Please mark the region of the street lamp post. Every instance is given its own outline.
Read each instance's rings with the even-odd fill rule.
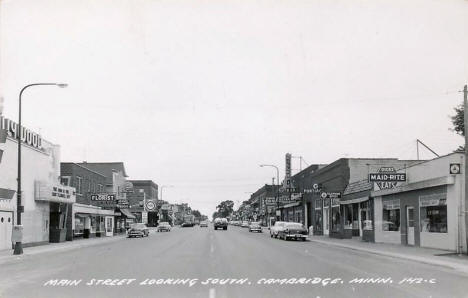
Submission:
[[[21,203],[22,196],[21,183],[21,156],[22,126],[21,128],[22,120],[21,114],[22,110],[22,95],[25,90],[30,87],[37,86],[42,86],[46,85],[57,86],[61,88],[67,87],[69,85],[62,83],[35,83],[24,86],[19,93],[19,105],[18,124],[17,131],[18,153],[18,158],[17,181],[17,226],[21,228],[21,214],[23,210]],[[22,235],[15,243],[14,251],[14,255],[18,255],[23,253],[22,242]]]
[[[279,168],[275,165],[265,164],[261,164],[260,167],[272,167],[276,169],[277,175],[277,184],[276,199],[277,211],[279,207]],[[275,217],[277,217],[276,214]]]
[[[160,200],[162,201],[163,199],[163,190],[164,188],[173,187],[173,185],[162,185],[161,188]],[[161,215],[162,217],[162,213],[160,213]],[[159,211],[161,211],[160,209]]]

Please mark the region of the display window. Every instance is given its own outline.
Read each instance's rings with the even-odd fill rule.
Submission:
[[[400,231],[400,200],[393,200],[389,201],[384,201],[383,204],[383,215],[382,230],[385,231]]]
[[[426,196],[420,196],[420,220],[421,232],[440,233],[447,233],[447,210],[446,193],[442,194],[437,194]]]
[[[341,216],[340,207],[332,207],[332,227],[331,225],[332,231],[340,231],[341,227]]]
[[[353,227],[353,211],[352,204],[348,204],[344,205],[344,228],[347,229],[352,229]]]

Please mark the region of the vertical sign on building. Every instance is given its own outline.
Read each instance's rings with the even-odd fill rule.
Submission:
[[[286,153],[285,158],[285,176],[283,188],[290,188],[291,186],[291,155],[290,153]]]

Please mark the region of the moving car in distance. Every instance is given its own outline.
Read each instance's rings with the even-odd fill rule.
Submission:
[[[165,231],[166,232],[170,232],[171,230],[171,225],[167,222],[160,222],[157,228],[157,232],[161,232]]]
[[[191,214],[187,215],[184,215],[183,218],[183,222],[181,226],[182,227],[193,227],[195,223],[195,216]]]
[[[283,229],[286,222],[280,221],[276,221],[274,225],[270,227],[270,237],[274,238],[273,237],[277,238],[278,236],[279,231]]]
[[[206,221],[201,221],[199,225],[201,227],[208,227],[208,222]]]
[[[228,222],[226,218],[216,218],[214,221],[214,229],[217,230],[218,228],[222,228],[223,230],[227,230]]]
[[[300,239],[305,242],[308,233],[306,228],[300,223],[288,222],[284,224],[283,229],[279,230],[278,233],[278,237],[283,239],[284,240],[293,239],[295,240]]]
[[[262,228],[259,222],[251,222],[249,226],[249,232],[260,232],[260,233],[262,232]]]
[[[142,237],[149,236],[149,229],[145,224],[141,223],[135,223],[130,225],[130,229],[128,230],[128,234],[127,234],[129,238],[134,237]]]
[[[249,225],[248,221],[242,221],[241,226],[241,227],[245,227],[245,228],[249,227]]]

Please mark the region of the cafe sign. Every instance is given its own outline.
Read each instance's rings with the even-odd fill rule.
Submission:
[[[396,187],[398,183],[406,182],[406,173],[397,173],[394,167],[381,167],[377,173],[369,173],[369,182],[373,182],[378,186],[380,190],[387,189],[391,189]]]

